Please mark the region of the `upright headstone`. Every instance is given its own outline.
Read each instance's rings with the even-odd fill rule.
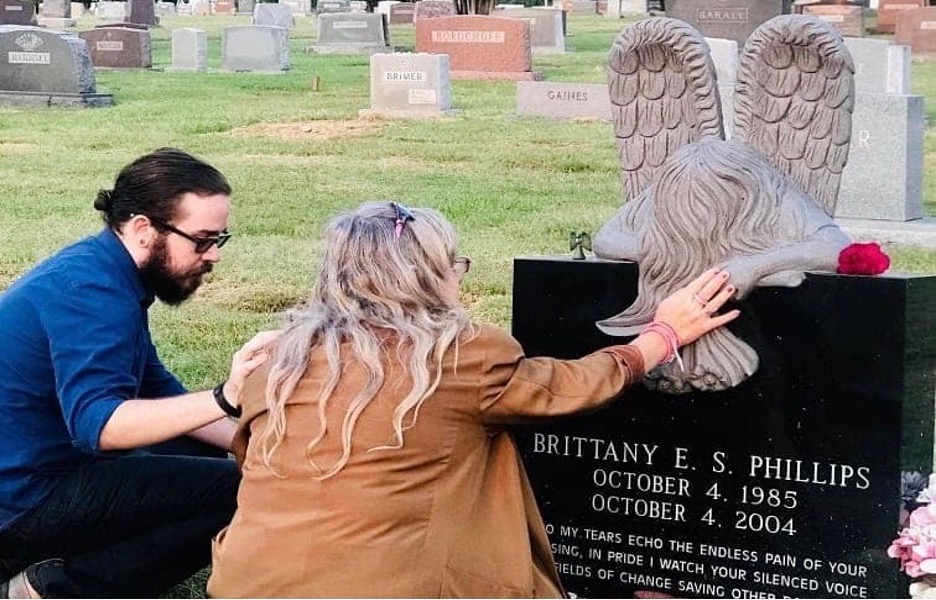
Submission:
[[[292,10],[294,14],[305,16],[312,14],[312,0],[281,0],[280,3],[289,6]]]
[[[697,29],[706,37],[730,39],[742,44],[754,30],[758,26],[768,20],[783,13],[783,0],[666,0],[666,16],[686,21]]]
[[[129,11],[128,22],[150,26],[155,26],[158,22],[154,0],[128,0],[129,6]]]
[[[252,20],[253,25],[265,25],[288,28],[294,27],[295,22],[293,13],[290,7],[281,4],[263,3],[254,5]]]
[[[43,0],[39,17],[38,22],[40,26],[62,29],[72,27],[76,24],[76,19],[72,16],[80,16],[81,12],[76,15],[72,15],[72,4],[70,0]]]
[[[234,0],[214,0],[212,11],[215,14],[232,15],[236,13],[236,5]]]
[[[350,0],[349,4],[350,12],[369,12],[368,8],[368,2],[365,0]]]
[[[513,10],[499,12],[496,16],[509,18],[524,19],[530,23],[531,51],[535,54],[563,53],[566,51],[565,36],[563,28],[563,22],[565,15],[563,10],[548,8],[522,8]]]
[[[122,2],[106,0],[102,0],[97,3],[96,15],[100,20],[116,21],[121,22],[125,21],[128,15],[128,7],[126,2]]]
[[[457,11],[453,0],[421,0],[415,3],[414,21],[427,18],[445,17],[457,15]]]
[[[713,38],[706,38],[712,60],[715,68],[726,138],[731,138],[734,124],[734,92],[736,81],[736,76],[739,64],[739,46],[737,42],[729,39]]]
[[[388,42],[388,29],[385,15],[374,13],[323,13],[317,16],[317,43],[310,49],[317,53],[362,54],[387,53],[392,51]]]
[[[387,15],[389,18],[390,7],[394,4],[398,3],[402,0],[379,0],[375,8],[374,12],[381,14]]]
[[[207,31],[195,28],[177,28],[172,31],[172,69],[183,71],[205,71],[207,67]]]
[[[581,83],[564,83],[533,81],[517,81],[517,115],[541,117],[556,119],[592,119],[606,121],[611,121],[611,110],[607,84]]]
[[[158,19],[159,16],[172,15],[176,14],[176,4],[172,2],[162,1],[157,1],[156,4],[156,14]]]
[[[863,7],[859,4],[839,4],[831,2],[821,3],[804,6],[803,14],[815,17],[824,20],[840,31],[843,36],[850,37],[862,37],[864,33],[864,16]]]
[[[248,25],[249,26],[228,26],[223,29],[222,38],[222,69],[230,71],[255,72],[283,72],[290,69],[289,51],[290,43],[289,29],[279,27]]]
[[[414,23],[415,3],[413,2],[398,2],[390,6],[388,17],[389,24],[404,24],[408,25]]]
[[[0,25],[36,25],[36,19],[34,7],[32,0],[0,0]]]
[[[257,4],[256,0],[237,0],[236,3],[237,14],[244,15],[253,15],[255,7]]]
[[[446,54],[450,56],[451,74],[454,79],[542,80],[542,73],[532,71],[530,36],[530,26],[528,22],[516,19],[483,16],[465,15],[420,20],[416,22],[416,52]]]
[[[151,41],[149,30],[125,27],[98,27],[93,29],[80,32],[79,36],[86,41],[93,65],[98,68],[112,68],[129,69],[150,68],[152,64]]]
[[[344,13],[351,12],[349,0],[318,0],[316,7],[316,14],[337,13]]]
[[[898,15],[903,12],[926,6],[926,0],[880,0],[878,8],[876,28],[878,32],[895,34]]]
[[[393,53],[393,54],[372,54],[370,64],[370,108],[360,111],[362,116],[376,115],[402,118],[442,116],[454,114],[449,73],[449,57],[443,54],[415,54]]]
[[[95,77],[86,42],[74,34],[26,26],[0,25],[0,104],[22,106],[107,106],[113,103],[113,95],[97,93]]]
[[[913,54],[926,55],[936,54],[936,7],[927,7],[904,11],[897,17],[896,32],[896,38],[899,43],[909,45]]]
[[[71,18],[78,19],[86,14],[93,14],[93,8],[86,9],[82,2],[75,2],[73,0],[70,4],[70,14]]]
[[[936,317],[930,309],[936,302],[936,276],[875,276],[810,274],[799,288],[757,288],[741,305],[742,315],[730,328],[754,344],[765,364],[742,386],[724,391],[669,395],[633,384],[616,403],[591,414],[513,429],[537,499],[564,587],[581,598],[686,598],[906,598],[908,582],[885,552],[899,528],[902,473],[932,470],[936,349]],[[637,295],[636,267],[633,263],[541,257],[514,261],[512,330],[528,356],[576,357],[624,339],[604,337],[593,323],[628,306]]]
[[[603,14],[609,18],[619,18],[623,16],[643,15],[647,14],[648,9],[646,0],[608,0],[606,9]]]
[[[887,40],[848,38],[846,43],[855,65],[856,104],[853,114],[853,133],[848,162],[843,172],[839,200],[836,210],[836,217],[898,221],[906,221],[924,217],[922,181],[924,165],[924,105],[922,96],[910,94],[910,52],[907,46],[891,43]]]

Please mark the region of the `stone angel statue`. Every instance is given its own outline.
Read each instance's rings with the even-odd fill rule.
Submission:
[[[823,21],[803,15],[782,15],[764,23],[746,40],[740,60],[735,91],[734,139],[725,141],[715,70],[703,37],[687,23],[669,18],[647,18],[620,32],[610,51],[610,96],[626,203],[601,229],[592,243],[597,257],[635,261],[639,264],[638,293],[635,303],[619,314],[597,324],[608,335],[635,335],[650,322],[658,302],[714,264],[727,269],[741,299],[758,286],[798,286],[807,270],[835,270],[839,252],[850,240],[832,221],[841,175],[848,156],[854,100],[853,63],[840,35]],[[684,370],[675,363],[663,364],[647,376],[649,387],[673,393],[701,390],[719,391],[738,385],[757,370],[759,357],[748,344],[723,327],[682,349]]]

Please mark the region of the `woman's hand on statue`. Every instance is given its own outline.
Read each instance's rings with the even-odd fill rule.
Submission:
[[[675,331],[681,345],[689,344],[708,332],[733,320],[740,314],[736,309],[723,314],[717,314],[724,304],[734,295],[736,290],[729,280],[730,274],[726,271],[713,268],[706,271],[687,285],[674,292],[660,303],[655,313],[654,320],[666,323]]]

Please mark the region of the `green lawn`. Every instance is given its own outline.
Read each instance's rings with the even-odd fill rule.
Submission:
[[[512,258],[518,255],[567,253],[569,231],[595,231],[619,206],[618,166],[611,124],[590,121],[568,122],[516,117],[514,83],[453,81],[454,105],[463,112],[455,118],[425,121],[378,121],[362,135],[278,137],[236,130],[258,124],[334,121],[327,129],[341,133],[356,125],[358,110],[368,107],[368,57],[304,53],[314,40],[313,19],[306,18],[292,30],[292,71],[281,75],[169,72],[171,29],[195,26],[209,31],[209,69],[220,65],[220,38],[222,26],[249,23],[249,17],[163,17],[162,27],[153,30],[154,70],[133,72],[97,71],[98,91],[114,94],[115,106],[97,109],[0,109],[0,289],[62,245],[97,230],[102,224],[91,206],[98,188],[109,188],[118,169],[133,158],[160,146],[177,146],[205,158],[229,176],[235,191],[231,229],[235,234],[213,276],[193,300],[176,309],[155,306],[152,322],[157,343],[166,364],[194,389],[212,385],[224,378],[231,353],[256,330],[278,323],[280,311],[300,299],[310,287],[322,226],[339,210],[350,208],[367,199],[384,198],[440,209],[457,224],[462,238],[461,252],[473,257],[472,273],[464,282],[464,301],[476,318],[509,326]],[[534,66],[551,81],[604,82],[609,44],[625,22],[570,14],[568,43],[576,52],[534,57]],[[936,273],[936,252],[890,247],[896,270]],[[936,99],[936,62],[913,64],[914,90]],[[400,49],[413,50],[413,27],[394,26],[390,42]],[[936,181],[929,177],[924,186],[927,213],[936,214]],[[936,139],[931,128],[926,133],[927,168],[936,161]],[[932,122],[936,101],[927,103],[927,116]],[[312,92],[311,77],[320,78],[320,91]],[[96,23],[86,16],[78,28],[89,28]]]

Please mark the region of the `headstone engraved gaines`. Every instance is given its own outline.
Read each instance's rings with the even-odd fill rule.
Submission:
[[[421,0],[415,3],[414,21],[427,18],[455,16],[457,12],[454,1],[449,0]]]
[[[924,98],[910,93],[910,52],[908,47],[883,40],[850,38],[845,40],[856,66],[856,103],[853,118],[853,134],[848,163],[843,173],[840,203],[836,210],[836,217],[900,221],[923,218],[922,193],[922,176],[924,164]]]
[[[876,28],[878,32],[895,34],[898,15],[903,12],[926,6],[926,0],[880,0],[877,15],[877,23]]]
[[[452,108],[452,98],[449,74],[448,56],[440,54],[413,54],[395,53],[393,54],[375,54],[371,56],[370,69],[370,90],[371,108],[360,111],[362,115],[379,115],[393,117],[426,117],[450,115],[456,112]]]
[[[36,21],[33,2],[30,0],[0,0],[0,25],[35,25]]]
[[[317,44],[311,47],[313,51],[319,53],[364,54],[384,53],[392,51],[388,43],[388,32],[386,16],[378,13],[322,13],[317,18]]]
[[[522,116],[535,116],[560,119],[596,119],[606,121],[611,121],[611,113],[607,84],[539,82],[535,81],[517,81],[517,115]]]
[[[128,0],[129,6],[129,11],[128,22],[150,26],[155,26],[158,22],[156,15],[156,8],[153,0]]]
[[[501,17],[523,19],[530,23],[531,51],[535,54],[565,53],[566,49],[563,22],[565,13],[559,9],[545,8],[534,8],[528,9],[522,8],[506,11],[500,11],[497,16]]]
[[[418,52],[448,54],[450,58],[453,79],[542,80],[542,73],[531,71],[530,24],[519,19],[467,15],[419,20],[416,24],[416,48]]]
[[[172,70],[205,71],[207,67],[207,31],[195,28],[177,28],[172,31]]]
[[[706,37],[732,39],[742,44],[758,25],[783,12],[783,0],[666,0],[666,16],[685,21],[697,29]]]
[[[282,4],[260,3],[254,5],[252,19],[253,25],[265,25],[288,28],[293,27],[295,23],[291,8]]]
[[[936,7],[924,7],[903,12],[897,17],[896,38],[899,43],[909,45],[914,54],[925,55],[936,54]]]
[[[74,34],[47,30],[35,27],[2,25],[0,29],[0,103],[5,105],[34,106],[110,106],[114,98],[109,94],[97,94],[94,71],[91,64],[86,42]]]
[[[100,27],[80,32],[79,36],[87,42],[92,64],[98,68],[149,68],[153,65],[149,30],[124,27]]]
[[[863,8],[861,4],[837,4],[831,3],[819,3],[803,7],[803,13],[826,21],[840,31],[843,36],[860,37],[864,36],[864,23]]]
[[[290,69],[289,49],[290,43],[289,29],[279,27],[250,25],[248,26],[228,26],[223,29],[222,40],[222,69],[230,71],[257,72],[283,72]]]
[[[657,597],[653,593],[680,598],[905,598],[908,582],[885,552],[898,527],[902,471],[932,469],[934,340],[931,307],[936,299],[936,277],[868,277],[811,274],[800,288],[761,288],[742,304],[743,316],[732,328],[749,332],[766,366],[741,387],[721,392],[671,396],[635,385],[607,410],[542,426],[514,430],[547,528],[561,579],[568,590],[582,597]],[[543,258],[518,258],[514,264],[513,332],[528,355],[575,357],[620,340],[601,336],[592,323],[625,307],[636,294],[636,266],[632,263]]]

